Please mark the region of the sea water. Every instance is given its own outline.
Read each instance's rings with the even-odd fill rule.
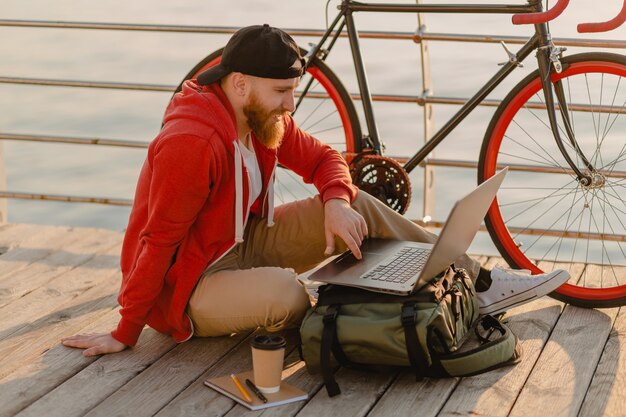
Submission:
[[[211,34],[40,28],[0,27],[0,76],[67,80],[140,83],[176,86],[190,69],[206,55],[225,44],[229,36]],[[169,92],[153,92],[0,84],[0,132],[10,133],[151,141],[159,131],[163,112],[171,96]],[[330,1],[326,14],[326,0],[201,0],[170,1],[158,0],[109,1],[79,0],[24,0],[18,1],[0,0],[1,19],[238,27],[262,23],[284,28],[323,29],[336,14],[337,1]],[[3,153],[9,191],[132,199],[138,174],[146,154],[145,149],[6,141]],[[434,95],[448,97],[470,97],[508,58],[500,44],[433,42],[429,47]],[[422,94],[419,45],[409,40],[361,39],[361,45],[372,92],[380,94],[418,95]],[[121,230],[125,228],[130,208],[93,204],[78,204],[9,199],[9,222],[101,227]],[[380,131],[389,155],[411,155],[423,141],[422,108],[414,104],[377,103],[374,108]],[[429,14],[424,16],[428,32],[519,36],[530,37],[533,27],[511,25],[510,15],[469,15]],[[603,21],[615,16],[621,7],[621,0],[573,0],[569,7],[550,27],[555,38],[626,39],[626,26],[605,34],[577,35],[576,24],[585,21]],[[494,108],[478,108],[435,150],[438,158],[477,161],[483,136]],[[452,203],[476,184],[475,172],[459,168],[436,168],[436,209],[434,219],[445,219]],[[413,32],[418,28],[416,14],[356,13],[358,30]],[[344,37],[329,57],[328,64],[340,77],[350,92],[357,92],[352,60]],[[410,175],[413,182],[413,200],[407,215],[414,219],[422,217],[422,171],[419,167]],[[526,74],[537,67],[531,56],[526,66],[515,73],[488,98],[500,98]],[[438,128],[457,110],[459,106],[441,105],[435,107],[435,124]],[[479,236],[471,250],[481,253],[496,253],[487,236]],[[305,47],[317,38],[299,37],[297,41]],[[485,0],[457,2],[503,4],[503,1]],[[567,53],[582,51],[571,47]],[[431,0],[438,5],[447,2]]]

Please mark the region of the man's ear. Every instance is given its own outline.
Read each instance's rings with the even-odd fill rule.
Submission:
[[[231,74],[229,82],[230,82],[234,93],[241,97],[243,97],[246,95],[249,88],[249,81],[243,73],[235,72]]]

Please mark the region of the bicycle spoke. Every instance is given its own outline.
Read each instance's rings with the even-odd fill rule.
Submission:
[[[509,139],[514,143],[523,148],[528,150],[531,153],[546,161],[549,165],[548,166],[559,166],[558,162],[553,158],[550,153],[546,151],[546,149],[542,147],[539,143],[514,120],[513,122],[520,127],[520,129],[543,151],[543,155],[537,152],[524,145],[519,141],[510,136],[506,135],[505,134],[505,138]],[[548,159],[543,156],[548,155],[554,164],[554,165]]]
[[[612,103],[608,113],[609,113],[606,124],[608,125],[611,114],[615,113],[615,118],[614,116],[613,120],[608,128],[605,125],[605,132],[603,132],[603,136],[602,140],[604,141],[604,139],[613,126],[617,120],[622,114],[622,112],[620,111],[612,112],[614,105],[614,103]],[[619,109],[623,109],[626,108],[626,101],[625,99],[621,106],[618,106]],[[617,95],[617,90],[615,90],[615,94]],[[619,83],[623,80],[620,78]]]
[[[600,168],[600,170],[603,170],[608,171],[609,175],[614,171],[616,166],[618,163],[626,161],[626,141],[624,145],[624,146],[620,152],[616,160]]]
[[[619,217],[615,210],[616,209],[614,205],[610,203],[610,202],[607,198],[606,201],[613,212],[617,220],[620,224],[622,227],[622,231],[626,231],[624,224]],[[618,234],[616,230],[613,227],[612,223],[610,221],[608,224],[611,229],[613,234],[616,235]],[[621,241],[617,241],[619,247],[621,248]],[[625,261],[626,259],[626,253],[623,252],[623,249],[622,252],[624,255]]]
[[[599,161],[600,165],[604,165],[602,154],[600,150],[601,142],[600,136],[601,120],[602,113],[599,109],[598,114],[598,130],[596,140],[596,150],[597,158],[600,162]],[[601,109],[602,107],[602,102],[604,82],[604,73],[601,74],[600,97],[598,108]]]
[[[622,247],[622,242],[618,241],[617,240],[617,245],[624,258],[625,264],[626,262],[626,253]],[[626,230],[625,226],[624,225],[615,211],[615,207],[611,204],[609,204],[609,206],[613,211],[613,212],[620,223],[623,229]],[[613,226],[609,221],[608,225],[614,235],[617,234],[617,233],[613,227]]]
[[[535,208],[537,207],[533,205],[532,205],[513,216],[508,218],[505,222],[507,224],[514,220],[518,217]],[[541,200],[546,201],[552,197],[554,195],[550,194],[552,195],[546,196]],[[560,197],[564,197],[568,194],[561,194],[557,196]],[[533,222],[539,221],[537,217]],[[527,230],[528,228],[528,227],[524,229],[522,230]],[[553,205],[551,208],[555,207]]]
[[[605,193],[610,196],[621,202],[624,207],[626,207],[626,202],[617,194],[614,195],[607,192],[609,191],[605,190]],[[626,212],[623,211],[616,208],[618,210],[624,215],[626,216]],[[618,219],[619,221],[619,216]],[[612,190],[612,187],[611,188]],[[622,225],[623,227],[623,224]]]
[[[604,83],[604,73],[601,74],[600,91],[600,98],[599,102],[598,107],[600,110],[602,107],[602,101],[603,95],[604,89],[603,91]],[[602,113],[599,109],[598,113],[598,121],[597,144],[597,148],[599,148],[600,133],[601,121],[601,117]]]
[[[567,229],[568,228],[564,228],[560,238],[559,241],[559,245],[557,249],[557,253],[554,260],[558,260],[561,247],[562,244],[565,237],[565,233]],[[570,206],[570,207],[574,207],[575,201],[578,194],[578,188],[574,194],[573,194],[572,198],[572,202]],[[570,223],[571,209],[565,222],[566,225]]]
[[[615,278],[615,283],[619,286],[619,281],[615,272],[613,268],[614,263],[611,259],[611,256],[609,252],[606,247],[606,243],[604,239],[601,239],[602,249],[602,260],[601,265],[605,265],[604,259],[605,255],[609,265],[613,271],[613,274]],[[590,224],[592,220],[596,230],[600,234],[600,228],[596,220],[596,217],[593,213],[593,208],[596,197],[599,201],[601,205],[604,202],[605,206],[609,199],[599,197],[594,191],[590,212]],[[603,207],[602,212],[604,213],[603,220],[603,226],[602,235],[604,235],[606,231],[605,229],[606,221],[606,211]],[[601,274],[600,287],[603,288],[604,268],[601,268]],[[620,243],[618,241],[618,246],[623,255],[625,255]],[[608,224],[611,229],[613,234],[617,234],[613,228],[609,222]],[[589,233],[591,233],[591,223],[589,226]],[[589,243],[590,239],[588,239],[588,247]],[[604,190],[599,190],[602,191],[604,194]]]
[[[587,91],[587,93],[591,110],[591,117],[593,122],[594,128],[594,133],[596,134],[596,138],[597,140],[599,134],[598,130],[596,126],[594,111],[593,103],[592,102],[590,89],[587,74],[584,74]]]
[[[526,161],[535,163],[535,164],[546,167],[557,168],[561,168],[563,169],[563,173],[567,173],[566,170],[558,165],[556,165],[544,163],[542,161],[538,161],[533,159],[523,157],[516,155],[510,153],[500,152],[500,155],[504,156],[508,156],[512,158]]]
[[[613,161],[605,166],[601,167],[601,170],[608,170],[609,174],[613,172],[615,168],[616,165],[620,162],[626,161],[626,140],[625,142],[617,157],[615,161]],[[607,169],[608,166],[611,166],[611,168]]]
[[[615,123],[619,117],[623,112],[622,113],[621,111],[616,113],[615,117],[611,123],[611,124],[606,132],[605,136],[608,133]],[[626,99],[623,104],[619,107],[619,109],[623,109],[626,108]],[[608,124],[608,119],[607,122]],[[621,79],[620,80],[621,82]]]
[[[607,134],[607,129],[610,118],[617,96],[617,94],[619,90],[619,86],[621,82],[621,78],[622,77],[618,78],[618,83],[615,89],[615,90],[610,108],[608,114],[605,125],[603,131],[602,139],[601,144]]]
[[[540,216],[534,216],[535,218],[534,220],[518,233],[518,235],[523,233],[523,231],[527,230],[538,221],[546,214],[558,206],[558,202],[562,201],[565,196],[551,206]],[[505,222],[505,224],[509,224],[513,220],[514,220],[521,215],[532,209],[537,207],[533,205],[518,213],[514,216],[508,218]],[[554,193],[544,198],[544,201],[551,197]],[[553,226],[554,224],[550,225]]]
[[[534,202],[544,201],[547,199],[544,197],[537,197],[539,198],[528,199],[514,202],[510,203],[501,203],[499,207],[508,207],[521,204],[533,203]],[[523,189],[529,190],[536,189],[528,187],[526,188],[519,187],[521,188],[510,188],[499,188],[502,190],[514,190],[512,189],[525,190]],[[569,191],[563,194],[552,195],[556,197],[565,196],[571,194],[571,192]],[[576,188],[573,188],[569,190],[576,190]],[[548,189],[546,188],[536,188],[539,189]],[[551,189],[553,188],[548,188]]]
[[[615,279],[617,285],[619,285],[619,281],[613,267],[613,263],[610,259],[610,255],[606,249],[604,240],[602,240],[603,248],[606,253],[608,261],[610,266],[613,271]],[[606,214],[603,217],[603,236],[605,232],[606,220]],[[622,253],[625,259],[626,257],[620,243],[618,242],[618,247]],[[608,225],[611,230],[613,234],[616,234],[610,222],[609,221]],[[602,201],[605,208],[608,201],[605,197]],[[603,273],[604,269],[602,269],[601,278],[601,288],[603,281]],[[604,266],[604,253],[602,263]],[[613,206],[609,204],[610,208]],[[605,209],[602,210],[605,211]]]
[[[585,256],[585,264],[589,264],[589,248],[590,240],[591,239],[587,238]],[[591,232],[591,223],[593,210],[593,206],[594,200],[592,199],[590,211],[589,215],[588,230],[589,235]],[[584,276],[583,284],[585,284],[586,274]],[[586,205],[588,205],[588,202],[586,202]]]
[[[551,127],[548,122],[545,121],[538,116],[528,108],[525,105],[524,108],[528,110],[535,118],[545,126],[553,137],[553,132]],[[575,147],[568,141],[563,141],[564,146],[570,147],[570,150],[575,151],[577,158],[579,157],[578,152],[576,152]],[[561,125],[557,122],[557,127],[561,133],[564,137],[568,137],[567,133]],[[540,94],[535,94],[541,103],[547,108],[547,106],[539,95]],[[570,119],[573,120],[573,117]],[[573,126],[572,129],[573,131]]]
[[[305,127],[306,123],[320,107],[329,101],[328,97],[323,99],[318,99],[318,103],[303,121],[299,121],[298,125],[303,129],[306,130],[308,129]],[[314,94],[316,88],[320,85],[319,81],[315,80],[315,83],[307,91]],[[321,89],[322,93],[324,91],[323,86]],[[301,94],[303,92],[298,92]],[[301,107],[299,105],[298,109]]]
[[[337,126],[336,126],[319,130],[315,131],[309,131],[308,133],[313,136],[316,136],[317,134],[324,133],[330,131],[339,129],[343,129],[343,126],[341,125]],[[342,144],[343,144],[345,145],[346,144],[342,142]]]
[[[576,220],[576,219],[580,218],[580,219],[577,230],[581,231],[581,226],[583,218],[582,213],[583,215],[583,211],[582,209],[578,217],[574,219],[573,218],[572,225]],[[576,253],[576,249],[579,241],[579,239],[575,239],[574,244],[574,248],[573,248],[571,261],[573,264],[573,260]]]
[[[278,182],[277,180],[276,184],[279,186],[275,187],[279,190],[283,190],[279,192],[280,196],[280,198],[283,203],[289,201],[289,200],[284,198],[284,196],[283,192],[284,191],[290,195],[290,199],[292,200],[296,200],[297,198],[296,194],[292,191],[290,187],[286,186],[283,182]]]
[[[536,238],[534,242],[525,250],[529,251],[539,240],[540,239],[545,236],[546,232],[544,232]],[[562,219],[565,215],[567,211],[560,215],[547,229],[544,230],[548,230],[551,228]],[[539,218],[536,218],[527,228],[523,229],[526,230],[531,226],[538,221],[539,221]],[[546,214],[558,205],[554,205],[547,210],[542,214]],[[584,207],[579,215],[581,217],[584,212]],[[567,210],[571,211],[575,208],[572,206]],[[565,230],[568,230],[568,227],[566,227]]]
[[[303,130],[307,131],[311,131],[313,128],[321,123],[336,113],[336,110],[333,110],[329,113],[328,113],[313,123],[305,127],[302,127]]]
[[[615,89],[614,97],[613,97],[611,105],[607,113],[607,117],[604,129],[599,144],[597,144],[596,150],[590,159],[595,160],[595,155],[600,155],[600,159],[601,157],[601,153],[600,149],[612,127],[619,117],[621,113],[618,111],[610,126],[608,125],[619,89],[619,86],[621,82],[621,76],[618,80],[618,84]],[[621,107],[622,109],[626,104],[626,100]],[[601,160],[601,165],[604,165],[604,162]]]
[[[303,130],[308,130],[308,127],[305,127],[306,123],[321,106],[327,102],[327,99],[323,99],[325,100],[320,100],[320,101],[317,106],[313,109],[305,119],[299,123],[299,124]]]
[[[308,194],[309,192],[309,188],[301,181],[301,177],[297,174],[290,170],[286,170],[286,172],[295,184],[297,184],[300,189],[304,191]]]
[[[605,254],[610,266],[612,263],[610,256],[606,248],[606,244],[604,239],[601,239],[601,246],[602,244],[601,254],[602,260],[600,264],[605,265],[605,258],[604,260]],[[590,213],[590,217],[591,217],[595,226],[596,230],[600,233],[600,228],[597,222],[592,210]],[[606,230],[606,214],[601,218],[603,219],[602,235],[603,237]],[[601,209],[604,214],[605,212],[605,208],[606,200],[602,199],[599,203],[603,208]],[[603,276],[604,268],[602,268],[600,279],[600,287],[603,288]],[[594,192],[594,198],[596,195]],[[601,199],[598,197],[599,201]],[[601,204],[604,203],[604,206]]]
[[[548,122],[547,122],[541,118],[526,105],[524,108],[526,110],[548,129],[548,130],[552,135],[552,129]],[[564,136],[567,136],[567,134],[563,127],[561,127],[561,125],[557,123],[558,128]],[[537,92],[535,95],[542,104],[547,107],[540,95]],[[567,142],[563,142],[569,146],[573,149],[572,145]]]
[[[553,137],[552,126],[551,128],[550,124],[537,115],[537,113],[527,106],[524,106],[524,109],[529,113],[547,129],[550,133],[551,137]],[[567,133],[561,125],[557,123],[557,127],[563,136],[567,137]],[[568,141],[564,141],[563,144],[568,147],[572,150],[575,150],[574,146]],[[538,94],[534,94],[538,99],[540,103],[547,107],[543,100]],[[547,154],[551,156],[551,154],[545,150],[543,146],[539,145],[540,144],[533,140],[541,149],[543,151]],[[569,119],[573,121],[573,116]],[[572,125],[572,131],[575,129]],[[513,123],[517,123],[514,119]]]

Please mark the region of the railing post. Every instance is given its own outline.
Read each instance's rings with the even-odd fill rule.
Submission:
[[[420,43],[421,57],[422,81],[422,90],[421,97],[424,98],[433,95],[433,91],[431,75],[430,57],[428,47],[428,42],[423,39],[419,36],[426,31],[426,27],[423,15],[419,12],[417,15],[418,23],[418,27],[415,40]],[[424,165],[424,172],[423,183],[424,187],[423,194],[423,221],[427,222],[432,219],[435,213],[435,174],[434,167],[428,165]],[[427,102],[423,102],[424,138],[424,143],[431,137],[434,131],[434,126],[433,105]],[[434,156],[434,151],[427,157],[429,158]],[[419,4],[423,0],[415,0]]]
[[[0,191],[7,191],[6,182],[6,177],[4,165],[4,160],[3,141],[0,141]],[[7,198],[0,198],[0,224],[3,224],[7,222],[8,213],[7,208]]]

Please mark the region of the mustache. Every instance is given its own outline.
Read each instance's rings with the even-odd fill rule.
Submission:
[[[271,116],[286,116],[290,115],[290,112],[285,110],[274,110],[268,115]]]

